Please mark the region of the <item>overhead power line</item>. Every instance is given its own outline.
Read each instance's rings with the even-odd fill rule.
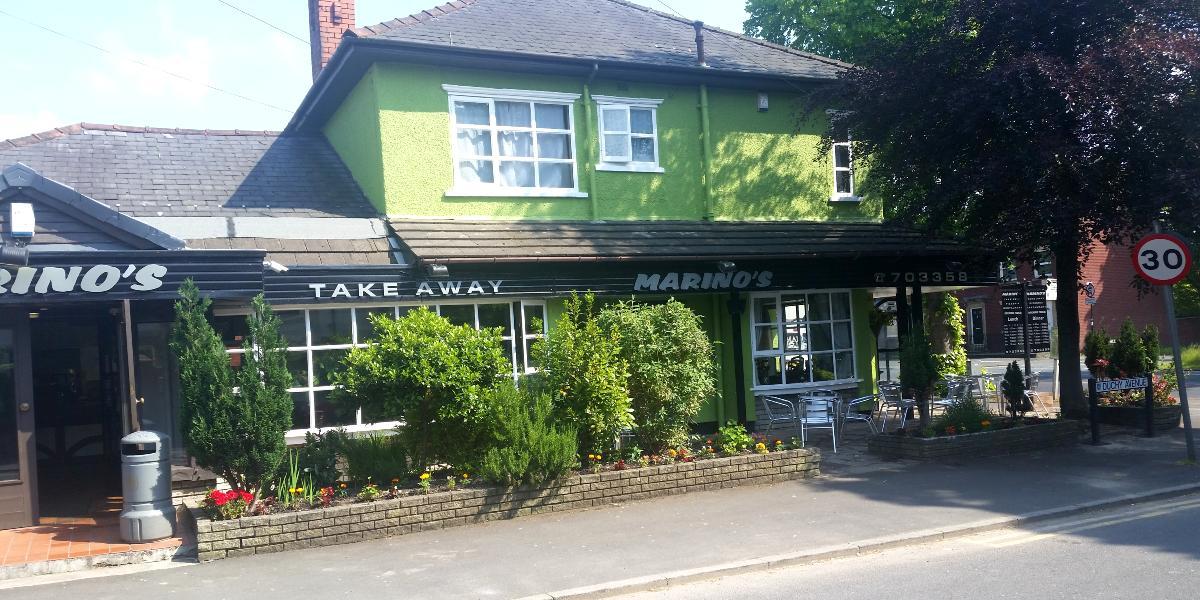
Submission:
[[[174,78],[210,89],[249,102],[286,113],[291,115],[292,111],[257,99],[190,78],[184,75],[155,66],[133,57],[124,55],[85,40],[80,39],[54,29],[25,19],[0,9],[0,14],[22,23],[42,30],[57,36],[138,65],[144,68],[159,72]]]
[[[292,38],[308,46],[311,45],[309,41],[286,30],[231,3],[224,0],[216,0],[220,3],[271,28]]]

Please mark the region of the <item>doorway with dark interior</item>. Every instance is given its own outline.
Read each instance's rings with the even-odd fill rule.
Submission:
[[[120,509],[119,441],[124,433],[124,415],[121,401],[122,369],[119,308],[106,302],[86,305],[57,305],[30,313],[30,332],[35,410],[39,515],[42,523],[100,516]]]

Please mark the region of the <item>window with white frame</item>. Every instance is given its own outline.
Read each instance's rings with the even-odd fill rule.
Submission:
[[[752,296],[751,333],[755,386],[786,386],[855,379],[855,366],[853,326],[849,293],[843,291],[829,292],[784,292]]]
[[[847,134],[844,141],[832,143],[832,152],[834,187],[832,200],[857,200],[855,193],[852,145]]]
[[[598,106],[600,154],[598,169],[660,172],[656,112],[661,100],[653,99],[624,98],[605,96],[592,96]]]
[[[368,315],[381,314],[395,317],[421,307],[431,309],[455,324],[465,324],[477,329],[500,327],[504,353],[511,363],[514,376],[535,370],[527,358],[529,342],[545,335],[544,304],[537,302],[506,302],[502,301],[350,307],[290,310],[276,310],[281,322],[280,332],[287,345],[287,362],[294,384],[289,388],[293,401],[292,432],[335,427],[360,428],[393,427],[395,423],[378,421],[359,410],[341,408],[328,400],[333,388],[333,374],[341,368],[341,361],[352,348],[368,346],[373,333]],[[217,316],[214,325],[223,338],[232,366],[240,367],[243,342],[246,332],[244,315]]]
[[[577,192],[573,121],[573,103],[579,94],[474,88],[447,85],[443,88],[449,93],[455,180],[455,191],[470,193],[552,194]]]
[[[534,342],[545,337],[546,327],[546,308],[543,302],[529,302],[521,302],[521,316],[522,330],[521,334],[523,343],[519,349],[521,353],[521,365],[525,373],[531,373],[537,371],[539,367],[532,357],[531,350]]]

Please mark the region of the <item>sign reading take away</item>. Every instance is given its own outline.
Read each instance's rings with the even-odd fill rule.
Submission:
[[[1122,391],[1147,388],[1149,382],[1147,377],[1132,377],[1134,378],[1116,379],[1098,379],[1096,382],[1096,392],[1101,393],[1115,391]]]

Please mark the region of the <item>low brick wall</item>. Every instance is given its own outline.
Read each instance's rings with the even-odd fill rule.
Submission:
[[[1072,420],[1058,420],[1008,429],[998,429],[992,431],[932,438],[886,434],[871,436],[868,440],[868,449],[870,453],[890,458],[904,458],[922,460],[945,458],[961,458],[1016,453],[1051,447],[1070,445],[1078,442],[1082,423]]]
[[[820,453],[807,448],[759,455],[748,455],[573,476],[545,488],[473,488],[364,503],[355,503],[314,510],[242,518],[229,521],[211,521],[195,508],[198,558],[203,561],[295,549],[332,545],[541,513],[571,510],[697,491],[777,482],[819,475]]]

